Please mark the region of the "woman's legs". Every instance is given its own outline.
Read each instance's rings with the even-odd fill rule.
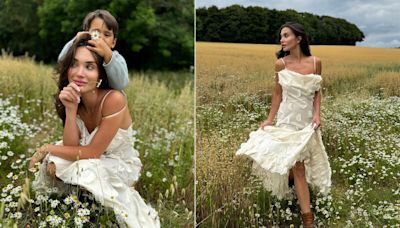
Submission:
[[[307,180],[306,182],[305,171],[304,162],[297,162],[293,168],[292,167],[293,172],[295,188],[296,194],[299,201],[300,207],[303,214],[306,213],[311,212],[310,205],[310,195]]]
[[[294,180],[293,171],[294,170],[290,169],[288,177],[288,184],[290,188],[294,185]]]

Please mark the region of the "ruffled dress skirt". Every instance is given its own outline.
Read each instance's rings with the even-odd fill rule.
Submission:
[[[328,159],[322,140],[321,135],[319,130],[315,131],[310,125],[298,131],[287,128],[283,128],[274,126],[269,126],[250,133],[250,137],[248,141],[242,144],[236,155],[245,155],[253,160],[253,173],[259,177],[262,181],[264,188],[269,191],[274,195],[281,199],[291,197],[291,192],[288,183],[288,177],[290,169],[299,161],[303,161],[305,166],[305,173],[307,182],[313,187],[317,187],[321,193],[328,194],[331,184],[331,171]]]

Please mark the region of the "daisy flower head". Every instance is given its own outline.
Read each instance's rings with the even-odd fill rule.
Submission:
[[[96,40],[100,38],[100,33],[96,30],[93,31],[89,34],[91,34],[91,38],[92,40]]]

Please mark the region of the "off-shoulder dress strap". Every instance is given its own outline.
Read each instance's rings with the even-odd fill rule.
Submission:
[[[285,62],[283,58],[280,58],[280,59],[284,65],[285,69],[286,67],[286,66]]]
[[[316,70],[316,60],[315,56],[313,56],[314,66],[314,73],[316,74],[317,73]]]
[[[112,91],[111,89],[110,91],[109,91],[103,96],[100,106],[100,110],[102,110],[105,99]]]
[[[112,118],[113,117],[119,114],[123,111],[124,111],[127,106],[127,102],[126,102],[123,108],[119,111],[115,113],[102,117],[102,119]],[[113,91],[111,90],[105,94],[103,98],[100,105],[100,110],[102,110],[104,101],[107,96]],[[125,92],[124,95],[125,97]]]

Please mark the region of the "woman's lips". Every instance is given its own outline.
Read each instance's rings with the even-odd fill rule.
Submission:
[[[84,84],[88,84],[86,82],[77,80],[74,80],[74,83],[80,87],[86,85]]]

